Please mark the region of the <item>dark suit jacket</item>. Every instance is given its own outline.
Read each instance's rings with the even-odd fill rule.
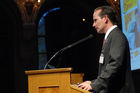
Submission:
[[[93,80],[91,84],[91,86],[93,89],[95,91],[99,93],[134,93],[133,88],[133,84],[131,76],[130,61],[130,55],[128,42],[125,36],[119,28],[115,28],[110,33],[107,38],[103,48],[102,50],[103,56],[104,54],[104,59],[103,64],[99,63],[99,71],[97,79]]]

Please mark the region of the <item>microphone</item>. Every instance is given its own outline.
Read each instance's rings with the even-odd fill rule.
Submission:
[[[54,58],[60,53],[61,53],[66,50],[79,44],[89,39],[92,39],[94,37],[91,33],[90,35],[80,40],[69,45],[56,52],[48,61],[44,67],[45,70],[48,65],[49,67],[49,64],[53,58]]]

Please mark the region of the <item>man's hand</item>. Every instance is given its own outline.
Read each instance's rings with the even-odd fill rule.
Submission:
[[[88,91],[91,90],[92,90],[92,89],[91,85],[90,87],[91,81],[86,81],[78,85],[78,87]]]

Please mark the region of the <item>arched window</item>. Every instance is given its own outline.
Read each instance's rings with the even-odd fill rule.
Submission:
[[[47,62],[47,51],[46,47],[47,49],[46,42],[46,32],[45,23],[45,19],[44,18],[51,12],[59,10],[61,8],[54,8],[44,13],[40,20],[38,24],[37,37],[38,35],[38,55],[39,59],[38,57],[39,61],[38,60],[39,64],[39,69],[43,69],[45,65]]]

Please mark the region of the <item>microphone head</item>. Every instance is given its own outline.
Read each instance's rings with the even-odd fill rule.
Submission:
[[[91,33],[88,37],[90,39],[92,39],[94,37]]]

